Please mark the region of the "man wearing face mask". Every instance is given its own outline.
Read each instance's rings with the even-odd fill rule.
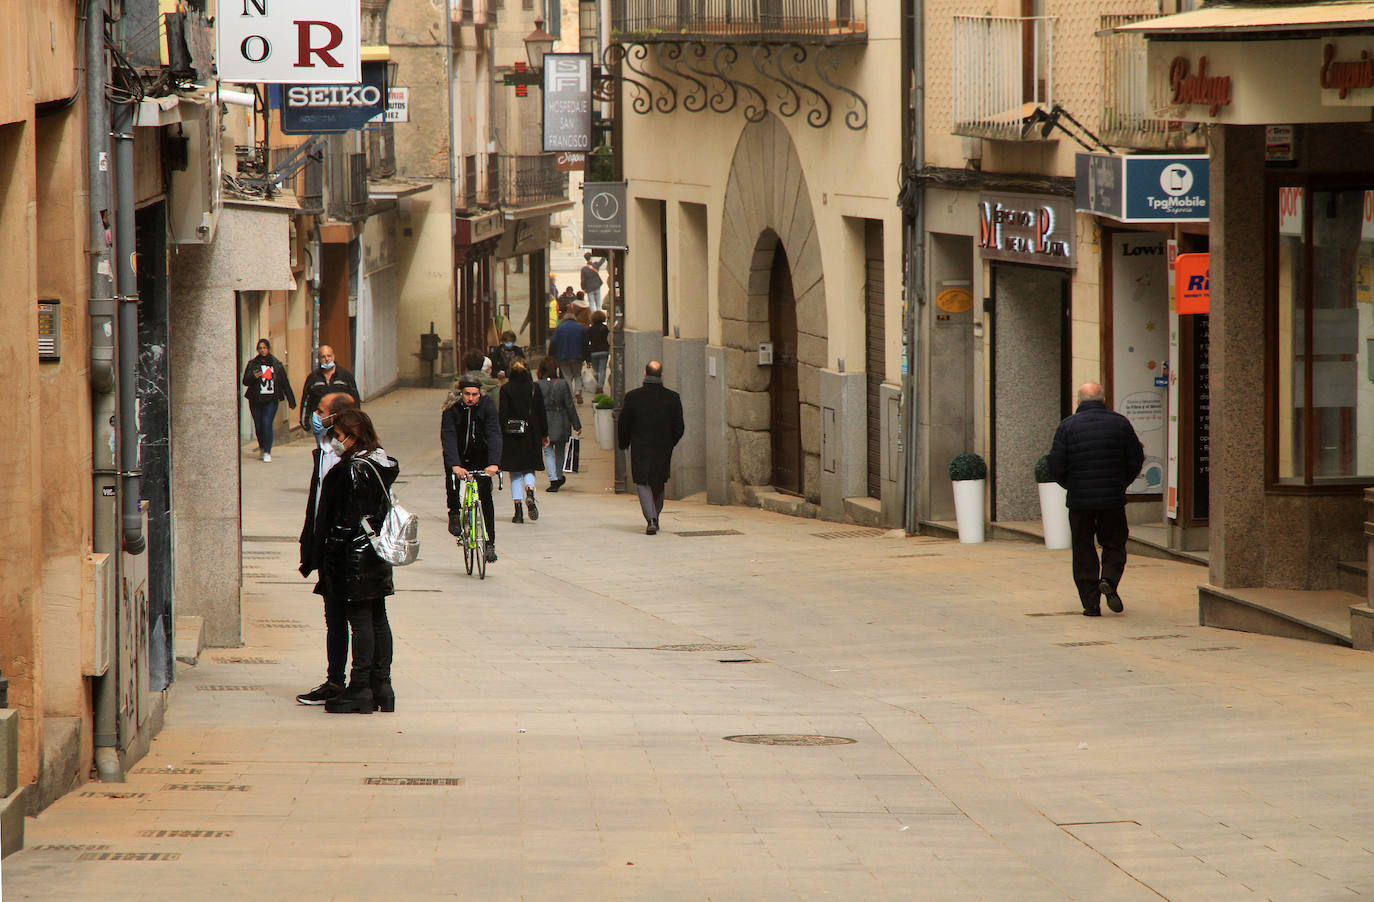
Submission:
[[[316,439],[317,448],[324,448],[327,434],[325,430],[316,429],[311,421],[312,414],[317,410],[322,399],[329,394],[339,392],[350,395],[356,407],[362,402],[352,373],[336,364],[333,347],[321,344],[317,354],[317,367],[307,376],[301,392],[301,426],[311,430]]]
[[[508,376],[510,372],[510,367],[514,360],[524,358],[525,354],[524,349],[516,343],[517,335],[512,331],[507,330],[501,334],[502,344],[492,348],[490,354],[493,364],[493,373],[499,376],[503,374]]]
[[[307,705],[321,705],[342,692],[345,686],[349,639],[346,598],[325,595],[323,599],[326,630],[327,678],[321,685],[296,697],[299,703]],[[302,565],[305,563],[314,534],[314,521],[319,502],[320,486],[324,477],[339,461],[344,449],[337,438],[328,438],[313,453],[314,462],[300,544]],[[311,414],[309,424],[317,436],[328,436],[338,413],[357,406],[355,399],[347,393],[335,392],[323,396]]]

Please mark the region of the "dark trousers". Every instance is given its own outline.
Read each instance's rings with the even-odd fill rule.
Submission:
[[[274,400],[266,403],[249,402],[250,411],[258,444],[262,451],[270,453],[273,443],[274,422],[280,403]]]
[[[345,670],[348,662],[349,640],[349,625],[346,599],[341,596],[323,596],[326,629],[327,681],[344,686],[346,678]]]
[[[636,490],[641,506],[642,513],[646,520],[657,520],[661,514],[664,503],[665,493],[665,483],[655,484],[636,484]]]
[[[492,477],[480,473],[477,477],[479,499],[486,530],[486,539],[494,542],[495,535],[494,524],[494,508],[492,484]],[[458,477],[450,472],[449,477],[446,482],[446,494],[448,511],[455,513],[459,511],[461,506],[461,497],[458,486],[459,482]]]
[[[370,686],[389,681],[393,654],[393,639],[388,620],[384,598],[352,599],[347,602],[347,616],[352,635],[353,660],[350,675],[350,683]]]
[[[1072,539],[1072,561],[1073,575],[1084,609],[1097,609],[1100,603],[1099,582],[1105,579],[1114,589],[1118,586],[1124,571],[1127,556],[1125,547],[1129,532],[1125,507],[1105,510],[1069,510],[1069,517]],[[1102,547],[1100,564],[1096,544]]]

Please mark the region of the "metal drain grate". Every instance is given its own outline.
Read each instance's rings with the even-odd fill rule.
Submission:
[[[247,792],[251,790],[251,786],[236,784],[192,783],[174,783],[161,786],[162,791],[200,791],[223,792]]]
[[[1056,643],[1062,647],[1074,647],[1103,646],[1113,644],[1110,640],[1093,640],[1091,641],[1068,642],[1062,643]]]
[[[1054,611],[1052,612],[1036,612],[1026,613],[1025,616],[1032,617],[1044,617],[1063,616],[1080,614],[1082,611]]]
[[[811,534],[815,537],[826,540],[845,539],[870,538],[880,537],[887,534],[887,530],[874,528],[818,533]]]
[[[686,537],[703,537],[720,536],[743,535],[740,531],[732,529],[721,529],[719,530],[706,530],[684,531],[675,532],[674,535]]]
[[[369,777],[363,779],[364,785],[399,786],[464,786],[464,778],[438,777]]]
[[[245,535],[241,537],[243,542],[264,543],[299,543],[299,537],[285,536],[267,536]]]
[[[174,861],[180,858],[180,853],[164,852],[86,852],[78,856],[78,861]]]
[[[139,830],[138,835],[142,838],[231,838],[235,833],[231,830],[186,829],[176,830],[150,830]]]
[[[306,624],[292,620],[269,619],[254,621],[255,625],[265,628],[290,629],[303,629],[308,628]]]
[[[741,651],[749,649],[754,646],[735,644],[718,644],[698,643],[696,644],[662,645],[654,647],[650,650],[691,652],[714,651]]]
[[[1239,650],[1241,647],[1233,646],[1221,646],[1217,647],[1209,647],[1189,649],[1189,651],[1198,652],[1214,652],[1234,650]]]
[[[203,773],[202,768],[192,767],[169,767],[164,768],[152,767],[143,767],[135,769],[132,773],[139,774],[185,775],[197,775]]]
[[[924,557],[943,556],[943,552],[921,552],[919,553],[915,553],[903,554],[892,556],[895,559],[918,558]]]
[[[35,852],[75,852],[106,851],[112,848],[107,844],[63,843],[50,843],[30,847],[26,847],[26,851]]]
[[[80,797],[87,798],[97,798],[121,800],[146,798],[148,794],[139,792],[111,792],[85,791],[80,793]]]
[[[252,692],[263,691],[264,687],[260,685],[199,685],[194,688],[198,691],[226,692],[231,691],[248,691]]]
[[[1126,638],[1135,641],[1146,641],[1179,638],[1186,638],[1185,634],[1162,634],[1158,635],[1134,636]]]
[[[747,744],[796,747],[807,747],[856,744],[857,740],[844,737],[802,734],[743,734],[723,737],[726,741]]]
[[[215,663],[228,664],[279,664],[278,660],[269,658],[248,656],[235,656],[233,657],[218,657],[213,659]]]

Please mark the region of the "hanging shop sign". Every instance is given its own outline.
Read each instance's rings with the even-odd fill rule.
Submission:
[[[1207,155],[1127,155],[1092,153],[1078,153],[1076,159],[1076,209],[1125,222],[1207,222],[1210,214],[1209,159]]]
[[[1208,314],[1209,310],[1210,286],[1210,273],[1209,254],[1205,253],[1179,254],[1174,261],[1175,293],[1175,310],[1180,315]]]
[[[409,91],[408,87],[389,87],[387,94],[387,103],[383,121],[388,123],[403,122],[409,122]]]
[[[548,53],[543,56],[543,148],[544,152],[589,152],[593,146],[592,115],[592,55],[583,53]]]
[[[281,131],[286,134],[316,134],[341,133],[364,127],[371,120],[381,121],[387,109],[386,63],[370,62],[363,65],[361,82],[357,84],[301,85],[273,86],[271,93],[274,105],[281,111]]]
[[[500,211],[493,211],[472,217],[458,217],[455,221],[455,244],[461,247],[474,245],[501,236],[504,230],[504,221]]]
[[[242,4],[221,9],[214,22],[217,35],[216,62],[220,79],[227,82],[286,84],[357,84],[361,78],[361,25],[360,0],[242,0]]]
[[[583,188],[583,248],[628,250],[627,237],[626,182],[585,182]]]
[[[979,247],[983,259],[1069,268],[1076,267],[1075,215],[1072,201],[1066,198],[1043,195],[999,193],[983,193],[979,202]]]

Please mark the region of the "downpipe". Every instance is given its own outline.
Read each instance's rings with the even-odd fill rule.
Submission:
[[[121,487],[120,494],[123,550],[130,555],[141,555],[146,548],[140,512],[141,484],[140,449],[141,431],[138,420],[136,375],[138,367],[138,287],[134,263],[136,243],[134,157],[134,106],[128,103],[115,104],[113,118],[115,150],[116,196],[116,221],[115,244],[117,251],[118,299],[118,355],[117,376],[118,380]]]

